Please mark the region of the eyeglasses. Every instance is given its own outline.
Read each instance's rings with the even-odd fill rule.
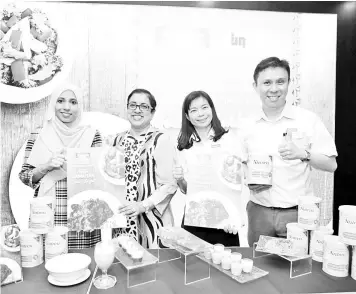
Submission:
[[[133,111],[137,109],[137,106],[141,111],[145,112],[147,112],[152,108],[149,105],[142,103],[143,104],[129,103],[127,106],[129,110]]]

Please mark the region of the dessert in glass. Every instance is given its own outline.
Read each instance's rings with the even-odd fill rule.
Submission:
[[[242,270],[246,273],[251,273],[253,266],[253,260],[246,258],[245,258],[241,260],[242,268]]]
[[[137,249],[132,252],[131,257],[135,264],[136,263],[141,263],[143,259],[144,251],[140,249]]]
[[[242,254],[238,252],[235,252],[231,253],[231,261],[234,262],[241,262],[242,256]]]
[[[108,289],[112,287],[116,284],[116,277],[107,274],[107,271],[113,262],[115,257],[115,253],[116,249],[114,244],[111,240],[109,241],[103,241],[96,244],[94,254],[94,258],[97,265],[102,271],[102,275],[99,276],[94,279],[94,286],[98,289]]]
[[[223,256],[222,257],[222,252],[213,252],[212,255],[212,260],[214,264],[220,264]]]
[[[234,276],[238,276],[242,274],[242,266],[241,262],[232,262],[231,265],[231,271]]]
[[[231,259],[228,255],[227,257],[223,257],[221,263],[222,268],[225,270],[230,270],[231,266]]]

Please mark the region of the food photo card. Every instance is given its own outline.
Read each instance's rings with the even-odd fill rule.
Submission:
[[[105,146],[98,148],[70,148],[67,152],[68,192],[68,203],[67,207],[68,223],[69,230],[79,231],[82,230],[89,231],[101,228],[104,226],[113,228],[126,227],[126,217],[118,212],[118,208],[126,202],[125,197],[124,164],[124,157],[116,147]]]
[[[186,201],[185,215],[184,224],[190,226],[213,228],[222,228],[226,225],[231,224],[238,226],[241,224],[240,214],[238,206],[239,198],[237,197],[236,201],[232,201],[227,197],[215,191],[203,191],[192,195],[194,196]]]
[[[192,226],[212,228],[222,228],[226,225],[231,224],[240,227],[242,219],[242,198],[243,176],[241,160],[238,156],[226,153],[222,156],[213,156],[209,159],[207,154],[200,154],[194,158],[189,158],[190,162],[189,167],[186,174],[188,183],[184,223],[185,225]]]

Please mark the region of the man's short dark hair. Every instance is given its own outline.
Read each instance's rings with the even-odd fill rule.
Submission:
[[[288,82],[290,79],[290,67],[288,61],[283,59],[283,60],[278,59],[280,58],[274,57],[270,57],[263,60],[256,66],[253,76],[254,81],[257,85],[257,80],[260,73],[261,72],[268,68],[273,67],[271,68],[276,68],[278,67],[283,68],[287,71],[288,75]]]

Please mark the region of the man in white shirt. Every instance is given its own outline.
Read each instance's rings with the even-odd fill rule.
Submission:
[[[337,153],[334,141],[319,117],[310,111],[302,108],[286,104],[286,99],[290,78],[290,68],[288,62],[275,57],[271,57],[261,61],[257,66],[254,72],[254,87],[262,102],[262,109],[258,116],[254,117],[251,124],[246,130],[245,143],[248,154],[263,154],[272,156],[272,186],[260,185],[250,185],[251,195],[247,206],[248,220],[248,240],[250,246],[259,239],[259,235],[267,235],[277,237],[286,237],[286,223],[297,222],[297,197],[313,195],[311,176],[311,169],[313,168],[333,173],[337,167],[336,159]]]

